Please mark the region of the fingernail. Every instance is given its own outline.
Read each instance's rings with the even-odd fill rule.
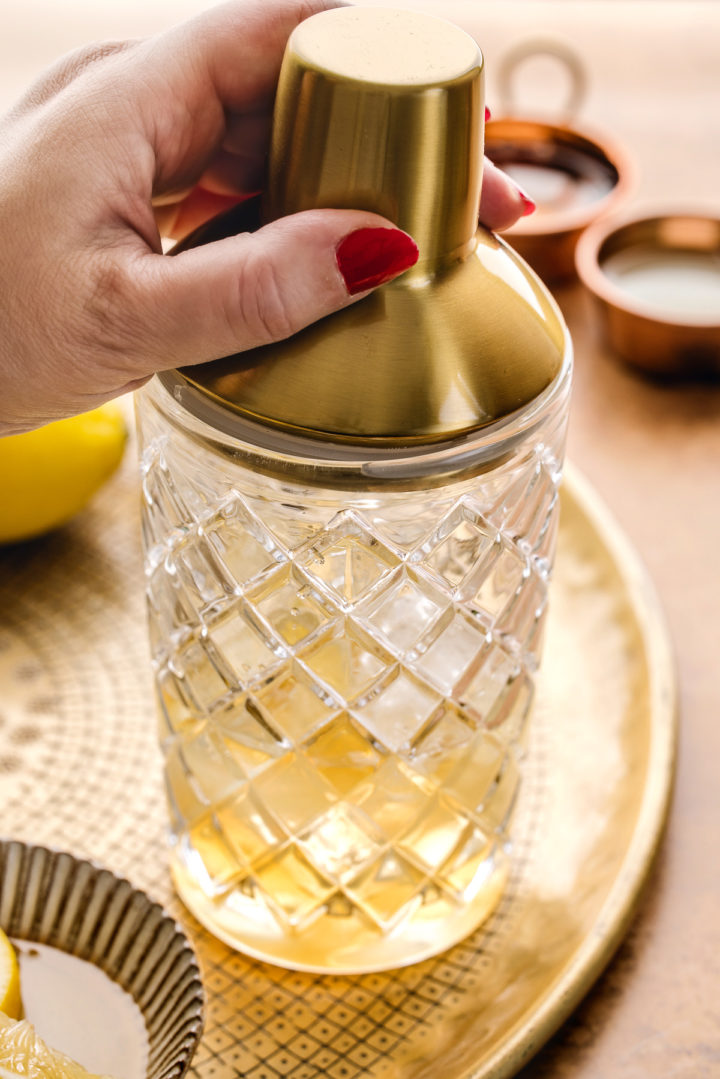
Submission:
[[[484,111],[484,115],[485,121],[487,121],[491,119],[491,113],[490,109],[486,106],[485,105]]]
[[[386,228],[362,228],[349,233],[336,247],[336,261],[349,294],[354,295],[386,283],[415,264],[419,254],[417,246],[410,236],[398,229]]]
[[[523,207],[522,216],[525,217],[536,211],[537,207],[536,203],[529,197],[522,187],[513,181],[515,187]]]

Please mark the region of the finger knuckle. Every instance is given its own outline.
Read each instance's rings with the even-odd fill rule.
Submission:
[[[86,344],[105,353],[131,353],[141,333],[141,321],[139,317],[137,298],[137,286],[130,268],[124,261],[108,256],[101,256],[96,260],[88,292],[83,307]]]
[[[128,40],[109,40],[89,44],[81,47],[70,53],[58,66],[60,71],[64,71],[68,80],[76,77],[88,68],[119,53],[127,51],[135,46],[136,42]]]
[[[60,59],[37,79],[15,107],[14,114],[21,114],[42,106],[49,102],[81,75],[101,61],[132,48],[136,44],[131,41],[107,41],[92,44],[75,49]]]
[[[282,286],[277,269],[273,262],[265,259],[250,259],[245,264],[241,273],[238,289],[239,324],[237,330],[240,336],[247,337],[261,344],[283,339],[291,335],[296,329],[292,315],[290,302],[286,291]]]

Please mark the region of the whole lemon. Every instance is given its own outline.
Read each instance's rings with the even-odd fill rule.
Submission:
[[[40,535],[66,522],[80,510],[115,470],[121,461],[127,438],[127,431],[121,407],[113,401],[86,413],[52,423],[33,431],[0,438],[0,543],[14,542]]]

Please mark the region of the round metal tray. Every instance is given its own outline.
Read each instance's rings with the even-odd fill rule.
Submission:
[[[131,452],[123,469],[87,511],[62,532],[28,545],[0,550],[0,771],[6,836],[63,847],[101,861],[151,894],[180,920],[197,949],[208,997],[206,1030],[189,1074],[202,1079],[361,1079],[436,1079],[498,1079],[515,1073],[564,1020],[607,963],[627,927],[661,835],[672,784],[676,731],[673,664],[662,615],[637,557],[589,486],[571,469],[564,485],[559,545],[543,671],[530,742],[526,777],[515,822],[515,862],[508,890],[495,916],[471,938],[436,958],[405,969],[350,978],[313,976],[266,966],[231,951],[200,928],[173,895],[166,863],[161,761],[157,750],[143,601],[135,470]]]

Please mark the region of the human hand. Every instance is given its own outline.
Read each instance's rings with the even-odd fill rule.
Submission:
[[[301,18],[335,5],[334,0],[235,0],[150,39],[91,47],[68,56],[51,69],[0,124],[0,312],[0,434],[23,430],[90,408],[142,384],[155,371],[201,362],[280,339],[364,295],[367,290],[407,269],[418,257],[414,243],[387,220],[365,211],[316,210],[280,219],[251,234],[239,235],[168,258],[162,256],[161,230],[178,238],[222,207],[256,190],[262,181],[274,91],[286,40]],[[506,228],[528,209],[521,193],[504,174],[487,165],[480,216],[490,228]],[[351,274],[337,254],[363,238],[371,228],[372,252]]]

